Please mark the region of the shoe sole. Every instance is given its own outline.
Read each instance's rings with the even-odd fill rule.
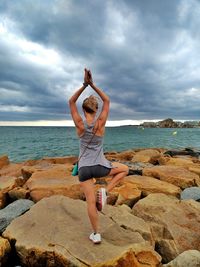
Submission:
[[[95,242],[91,239],[89,238],[90,241],[94,243],[92,244],[100,244],[101,242],[102,241],[97,241]]]
[[[102,205],[102,200],[99,204],[99,202],[96,202],[96,207],[98,211],[102,211],[103,207],[103,206],[106,204]],[[102,194],[101,191],[100,194]],[[102,198],[101,197],[101,199],[102,199]]]

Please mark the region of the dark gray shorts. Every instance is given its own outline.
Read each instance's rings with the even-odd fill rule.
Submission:
[[[93,166],[85,166],[80,168],[78,174],[80,183],[90,179],[95,178],[99,178],[107,176],[110,172],[111,170],[112,169],[107,167],[99,165],[95,165]]]

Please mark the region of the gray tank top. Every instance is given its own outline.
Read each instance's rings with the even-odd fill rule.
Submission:
[[[95,120],[91,125],[88,125],[86,121],[84,121],[85,132],[84,133],[80,138],[79,145],[79,158],[78,168],[80,169],[81,167],[99,165],[104,166],[108,168],[112,168],[112,166],[111,162],[106,159],[103,152],[103,142],[104,138],[96,135],[93,136],[93,129],[95,124]],[[87,144],[90,143],[89,145]]]

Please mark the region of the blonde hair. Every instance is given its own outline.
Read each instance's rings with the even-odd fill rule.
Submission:
[[[82,106],[83,110],[84,110],[88,113],[93,113],[97,112],[98,108],[98,102],[96,97],[92,95],[90,96],[84,100]]]

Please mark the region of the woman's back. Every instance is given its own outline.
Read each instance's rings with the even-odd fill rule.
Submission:
[[[86,121],[84,121],[84,126],[85,130],[83,134],[80,138],[80,142],[79,163],[79,168],[85,166],[101,165],[106,167],[111,168],[111,164],[110,163],[105,157],[103,151],[103,143],[104,137],[102,136],[97,136],[95,131],[97,131],[98,130],[94,130],[95,120],[92,124],[88,125]]]

